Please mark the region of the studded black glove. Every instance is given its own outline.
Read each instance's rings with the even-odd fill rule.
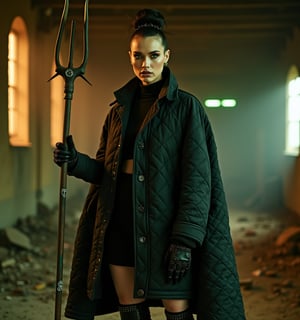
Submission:
[[[168,282],[172,282],[175,283],[179,282],[190,268],[191,264],[191,249],[184,246],[175,244],[171,244],[168,249],[166,254],[167,272],[167,278]]]
[[[53,159],[56,164],[61,167],[66,161],[68,165],[68,170],[72,170],[76,165],[78,160],[78,154],[76,149],[74,145],[73,139],[71,135],[70,135],[66,137],[66,145],[60,142],[57,142],[55,148],[53,152]]]

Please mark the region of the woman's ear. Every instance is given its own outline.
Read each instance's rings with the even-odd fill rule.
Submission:
[[[128,53],[130,62],[130,64],[132,64],[131,59],[131,51],[129,49]]]
[[[167,65],[170,57],[170,49],[167,49],[165,52],[165,62],[164,60],[165,65]]]

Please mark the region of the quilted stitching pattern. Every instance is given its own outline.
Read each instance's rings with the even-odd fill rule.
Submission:
[[[144,270],[151,270],[148,290],[149,295],[153,297],[162,295],[162,291],[180,294],[188,294],[184,288],[188,280],[178,287],[168,287],[165,283],[163,261],[157,261],[157,257],[162,257],[170,236],[193,238],[199,245],[200,249],[195,250],[193,255],[198,281],[195,289],[197,298],[194,302],[194,309],[201,318],[224,320],[228,319],[243,320],[244,316],[238,278],[230,233],[227,206],[220,174],[215,142],[209,122],[200,104],[193,98],[182,93],[183,105],[173,110],[171,106],[162,106],[156,118],[151,121],[139,137],[148,148],[141,151],[136,149],[136,170],[149,179],[149,189],[146,189],[147,184],[136,182],[136,202],[149,201],[144,206],[148,208],[148,218],[137,216],[136,221],[137,245],[137,269],[142,271],[137,273],[137,287],[145,287],[147,277]],[[138,244],[139,234],[148,234],[151,238],[151,246]],[[175,217],[173,229],[169,230],[170,220]],[[146,248],[150,251],[149,255],[145,254]]]

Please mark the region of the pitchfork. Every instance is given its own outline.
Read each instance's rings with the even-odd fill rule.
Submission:
[[[60,54],[63,34],[67,21],[69,6],[69,0],[65,0],[64,7],[60,23],[60,26],[56,43],[55,53],[56,73],[49,80],[49,81],[60,75],[64,78],[65,83],[65,87],[64,91],[65,95],[65,108],[63,134],[63,142],[67,148],[66,139],[69,134],[70,126],[71,103],[74,90],[74,82],[77,77],[82,77],[87,83],[91,84],[84,76],[85,69],[87,64],[88,56],[88,0],[85,0],[84,13],[84,30],[83,34],[84,40],[84,50],[82,62],[79,67],[73,67],[74,40],[75,34],[75,27],[76,25],[74,20],[72,20],[69,51],[69,60],[67,68],[61,65],[59,56]],[[61,318],[62,297],[63,285],[63,267],[64,245],[65,219],[67,188],[67,163],[64,163],[61,168],[60,184],[59,205],[58,230],[57,249],[56,297],[55,304],[55,320],[60,320]]]

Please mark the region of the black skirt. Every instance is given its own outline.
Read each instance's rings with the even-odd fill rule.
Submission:
[[[118,177],[118,180],[116,192],[115,206],[108,228],[106,235],[104,247],[105,256],[109,264],[134,267],[134,245],[133,216],[132,193],[132,175],[130,174],[121,173]]]

